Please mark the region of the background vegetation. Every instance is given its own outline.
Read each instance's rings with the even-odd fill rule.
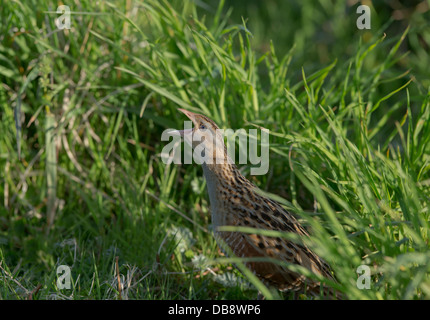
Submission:
[[[412,1],[406,6],[397,1],[361,2],[372,7],[372,30],[359,30],[356,26],[358,1],[136,1],[100,1],[78,0],[67,3],[73,11],[70,30],[59,30],[55,24],[57,1],[18,0],[1,2],[0,53],[0,299],[255,299],[258,287],[267,298],[291,298],[265,288],[253,278],[240,275],[221,254],[211,234],[209,206],[201,168],[195,165],[165,165],[161,160],[163,129],[183,127],[184,116],[176,111],[179,106],[208,115],[224,128],[265,127],[271,131],[270,170],[266,176],[249,176],[249,165],[242,166],[243,173],[302,219],[312,233],[311,246],[331,264],[339,282],[335,287],[351,299],[422,299],[430,297],[429,209],[430,73],[429,1]],[[363,263],[371,268],[372,278],[370,290],[358,290],[356,268]],[[57,287],[57,266],[68,265],[71,269],[72,289]]]

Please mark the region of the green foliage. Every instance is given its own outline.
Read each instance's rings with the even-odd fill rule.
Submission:
[[[411,15],[410,26],[398,29],[396,22],[373,7],[374,24],[370,32],[355,29],[356,10],[342,1],[323,1],[318,4],[282,3],[292,25],[266,37],[266,31],[286,21],[269,0],[266,18],[257,16],[259,2],[250,2],[243,20],[237,16],[240,6],[231,10],[222,2],[115,1],[96,3],[83,0],[70,10],[89,14],[73,14],[71,30],[58,30],[54,21],[57,2],[8,1],[2,4],[0,32],[0,203],[0,298],[67,299],[256,299],[258,289],[269,298],[280,298],[244,269],[241,259],[222,257],[210,231],[209,205],[201,170],[197,165],[165,165],[161,160],[163,129],[182,127],[184,118],[177,113],[178,106],[207,115],[224,128],[264,127],[270,130],[270,170],[266,176],[249,176],[250,165],[241,167],[245,175],[300,217],[312,234],[308,244],[331,264],[339,283],[330,283],[351,299],[421,299],[430,298],[429,209],[430,93],[428,89],[428,51],[420,47],[429,43],[428,13]],[[72,289],[58,289],[56,267],[63,264],[72,267]],[[356,268],[365,263],[372,271],[371,290],[358,290]],[[316,43],[321,25],[330,25],[323,32],[322,40]],[[228,264],[232,261],[243,271],[244,277]],[[288,36],[291,46],[278,39]],[[118,289],[118,272],[124,287]]]

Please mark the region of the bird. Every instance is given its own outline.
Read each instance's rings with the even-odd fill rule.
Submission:
[[[277,202],[267,197],[260,192],[257,186],[248,180],[239,170],[228,154],[221,131],[214,121],[204,115],[179,108],[193,123],[193,128],[181,130],[175,130],[175,134],[182,137],[184,141],[191,145],[195,154],[199,147],[204,160],[200,159],[208,191],[212,224],[218,245],[222,249],[221,243],[228,246],[230,252],[240,258],[252,258],[245,260],[245,266],[267,286],[276,288],[281,291],[292,292],[295,296],[302,294],[319,297],[323,294],[323,298],[339,299],[340,295],[335,291],[320,282],[305,276],[296,271],[292,271],[280,263],[274,263],[270,258],[301,266],[318,275],[336,282],[330,265],[303,243],[296,243],[283,237],[270,237],[266,235],[232,231],[223,231],[218,227],[225,226],[247,227],[293,233],[302,238],[309,237],[309,233],[299,222],[295,216],[286,210]],[[269,258],[265,260],[257,258]]]

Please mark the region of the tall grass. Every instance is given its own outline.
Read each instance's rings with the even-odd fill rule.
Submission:
[[[354,35],[353,49],[348,55],[311,69],[295,64],[294,46],[284,56],[276,53],[277,44],[273,41],[264,54],[256,53],[253,32],[244,20],[231,20],[223,1],[206,14],[192,2],[143,1],[105,2],[78,1],[71,11],[92,13],[72,15],[72,30],[58,30],[54,23],[56,3],[29,1],[9,1],[2,5],[0,37],[1,172],[0,243],[0,298],[120,299],[189,299],[256,298],[258,288],[269,298],[279,297],[278,293],[264,289],[252,275],[240,275],[220,253],[210,231],[209,205],[201,169],[192,165],[165,165],[159,157],[164,144],[160,139],[163,129],[183,127],[183,119],[177,113],[178,106],[206,114],[224,128],[264,127],[270,129],[270,170],[266,176],[249,176],[250,165],[240,168],[250,179],[300,217],[311,232],[310,246],[331,264],[338,281],[336,288],[351,299],[421,299],[430,297],[429,262],[429,170],[430,112],[428,88],[407,69],[415,55],[428,60],[418,49],[406,56],[401,46],[421,36],[427,40],[427,29],[411,27],[396,35],[383,35],[383,30]],[[71,266],[72,289],[58,289],[56,268],[60,265]],[[369,265],[372,275],[370,290],[358,290],[356,269],[361,265]],[[354,24],[355,15],[347,20]]]

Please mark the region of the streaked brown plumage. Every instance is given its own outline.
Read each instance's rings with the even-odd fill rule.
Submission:
[[[195,148],[197,144],[204,143],[208,157],[219,161],[212,161],[215,163],[202,163],[204,174],[207,184],[211,207],[212,222],[217,240],[222,240],[236,256],[249,258],[258,257],[264,257],[275,258],[286,262],[300,265],[315,273],[333,280],[334,278],[327,263],[320,258],[305,245],[292,242],[284,238],[237,232],[229,232],[216,230],[220,226],[243,226],[264,229],[291,232],[303,237],[310,236],[293,215],[286,211],[281,205],[257,192],[257,187],[244,177],[227,154],[222,135],[217,132],[218,126],[208,117],[179,108],[194,124],[194,129],[176,131],[189,143]],[[321,288],[325,296],[333,296],[333,290],[320,285],[320,283],[311,280],[278,264],[267,262],[251,262],[244,263],[254,274],[266,284],[282,290],[293,291],[299,293],[304,292],[319,296]],[[192,136],[198,134],[206,138],[192,143]]]

